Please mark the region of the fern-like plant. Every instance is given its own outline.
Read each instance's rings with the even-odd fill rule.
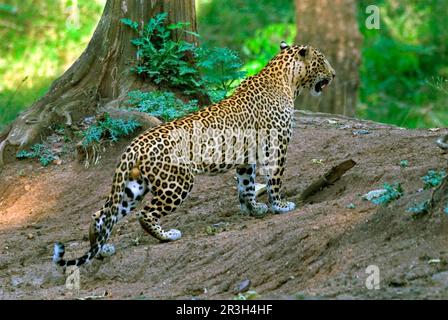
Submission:
[[[187,58],[187,53],[195,50],[195,45],[184,41],[175,41],[171,40],[171,30],[180,30],[191,33],[190,31],[184,30],[188,23],[181,23],[166,25],[167,13],[160,13],[150,20],[143,28],[139,29],[138,24],[130,19],[122,19],[121,22],[128,26],[138,33],[138,38],[133,39],[131,43],[137,47],[137,64],[130,69],[140,75],[148,77],[157,84],[167,84],[173,86],[185,86],[191,88],[196,88],[200,86],[198,71]]]
[[[429,170],[427,174],[421,178],[424,183],[424,189],[428,189],[439,186],[447,175],[444,170],[437,171],[433,170]]]
[[[128,135],[137,129],[141,125],[135,120],[131,119],[127,120],[116,118],[111,118],[109,114],[105,113],[103,117],[95,123],[90,126],[84,131],[82,133],[83,138],[82,141],[82,145],[86,147],[92,144],[101,142],[102,139],[110,140],[114,142],[118,141],[119,137]]]
[[[173,87],[182,87],[187,94],[199,93],[208,95],[213,102],[217,102],[226,96],[237,82],[244,76],[245,72],[241,71],[242,63],[236,52],[226,48],[199,48],[194,44],[184,41],[173,41],[171,35],[172,30],[180,30],[198,37],[199,35],[185,29],[188,23],[181,22],[174,24],[166,25],[167,13],[160,13],[150,20],[147,24],[140,28],[138,23],[126,18],[120,21],[138,33],[138,37],[132,40],[132,44],[137,47],[137,63],[130,70],[145,78],[149,78],[156,83]]]
[[[31,150],[22,150],[17,153],[16,156],[19,159],[26,159],[24,158],[33,159],[38,159],[40,163],[44,166],[50,165],[49,164],[57,158],[55,156],[51,149],[42,144],[35,144],[29,149]]]
[[[157,92],[159,91],[151,92],[133,91],[128,94],[130,98],[128,101],[129,106],[141,112],[149,113],[154,116],[161,118],[166,121],[169,121],[183,116],[188,113],[198,110],[197,100],[191,100],[186,103],[179,99],[171,92]]]
[[[199,48],[196,50],[197,62],[201,77],[202,77],[203,87],[207,88],[207,93],[212,101],[215,102],[219,101],[228,95],[239,81],[241,79],[246,75],[246,71],[241,71],[242,63],[236,52],[226,48]]]

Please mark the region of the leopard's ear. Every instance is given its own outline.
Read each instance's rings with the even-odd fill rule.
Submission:
[[[289,45],[284,41],[283,40],[280,44],[280,48],[283,52],[283,50],[289,48]]]
[[[309,47],[307,46],[305,46],[299,49],[299,55],[304,58],[307,57],[308,53],[309,55]]]

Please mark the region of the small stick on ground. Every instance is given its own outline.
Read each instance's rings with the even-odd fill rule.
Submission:
[[[332,168],[321,177],[312,183],[299,195],[295,197],[298,201],[297,202],[301,203],[305,202],[311,196],[320,191],[326,187],[333,184],[342,177],[345,173],[356,165],[356,162],[351,159],[343,162]],[[294,194],[290,194],[293,192],[288,192],[290,196],[294,197]]]

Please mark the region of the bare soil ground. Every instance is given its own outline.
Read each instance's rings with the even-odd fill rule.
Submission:
[[[64,275],[51,262],[54,241],[66,243],[67,259],[83,254],[88,247],[87,235],[90,215],[101,206],[108,192],[117,160],[127,142],[122,142],[108,149],[99,165],[86,169],[75,160],[65,159],[62,164],[44,168],[30,160],[8,164],[0,174],[0,299],[70,299],[102,295],[107,292],[105,299],[232,299],[236,293],[235,288],[245,279],[250,279],[250,290],[256,291],[261,298],[325,298],[338,299],[431,298],[448,299],[448,216],[439,208],[417,219],[405,210],[415,202],[430,198],[431,190],[417,192],[423,185],[421,178],[430,169],[447,169],[447,156],[434,143],[436,137],[448,131],[408,130],[373,123],[350,120],[302,116],[298,120],[289,152],[284,190],[286,194],[297,194],[330,168],[347,159],[353,159],[357,164],[336,183],[313,196],[310,202],[299,206],[295,211],[280,215],[270,214],[261,219],[240,215],[233,172],[222,175],[198,177],[192,194],[183,207],[163,221],[165,228],[178,228],[184,233],[181,240],[170,243],[160,243],[143,232],[134,214],[115,228],[111,241],[116,246],[116,254],[103,260],[96,260],[89,266],[81,268],[81,287],[79,291],[66,290]],[[403,197],[385,207],[380,207],[361,199],[363,194],[381,187],[385,183],[401,182],[405,193]],[[368,265],[377,265],[380,271],[380,290],[370,290],[365,287]],[[210,225],[219,224],[218,232],[210,234]],[[408,167],[400,167],[399,160],[408,160]]]

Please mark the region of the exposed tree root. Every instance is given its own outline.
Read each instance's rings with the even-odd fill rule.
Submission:
[[[115,100],[104,107],[100,109],[100,114],[107,112],[112,118],[118,118],[126,120],[131,120],[129,119],[137,120],[141,126],[142,129],[145,130],[156,126],[162,124],[162,121],[156,118],[145,113],[134,110],[124,109],[119,109],[114,107],[119,105],[119,101]],[[78,160],[83,163],[86,168],[97,165],[101,158],[102,153],[106,152],[106,141],[102,141],[85,146],[81,140],[76,146]]]
[[[302,203],[306,202],[308,198],[315,194],[326,187],[331,185],[341,178],[345,173],[356,165],[356,162],[350,159],[343,162],[333,167],[321,177],[312,183],[307,187],[297,196],[297,190],[288,191],[286,195],[295,199],[298,203]]]

